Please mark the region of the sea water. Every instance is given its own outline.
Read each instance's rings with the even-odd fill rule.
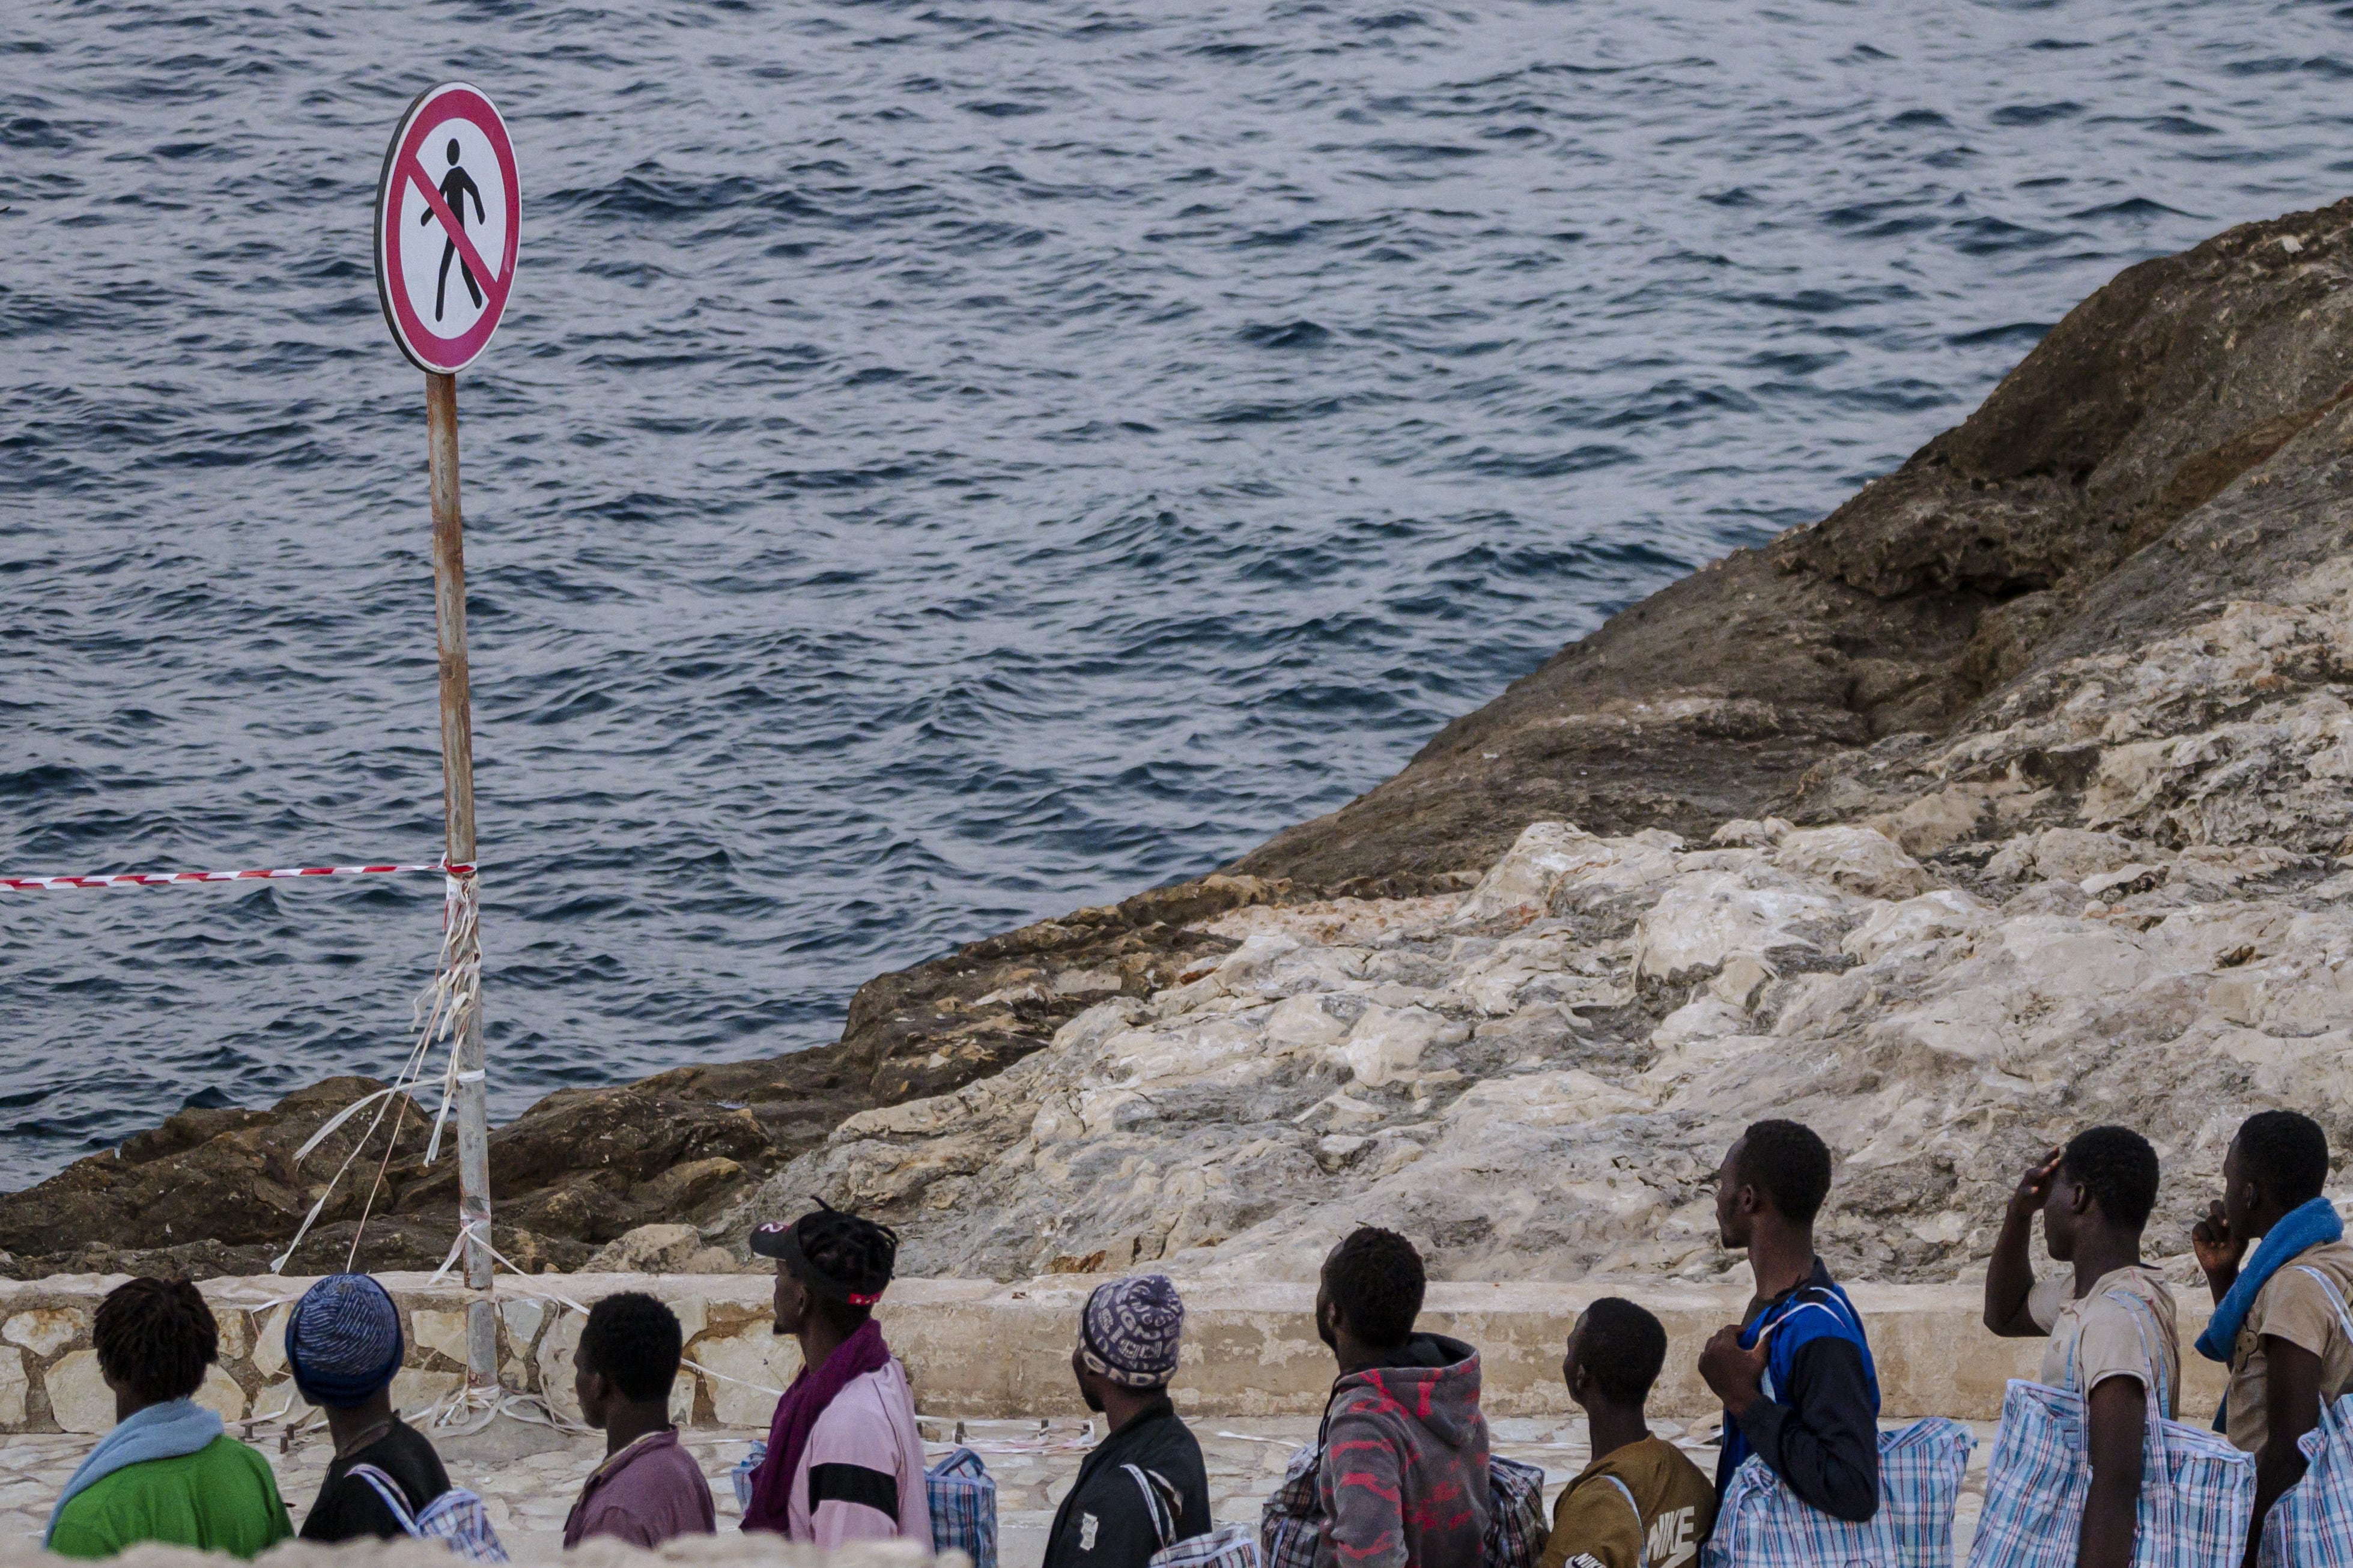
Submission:
[[[238,5],[27,0],[0,36],[0,873],[434,859],[442,835],[422,383],[386,338],[372,279],[369,213],[386,137],[411,96],[438,79],[470,79],[503,110],[522,163],[521,271],[505,324],[460,388],[492,1102],[509,1116],[551,1088],[828,1042],[860,982],[995,930],[1208,869],[1386,777],[1430,734],[1622,606],[1704,561],[1814,517],[1968,411],[2063,312],[2121,268],[2240,221],[2336,199],[2353,163],[2353,7],[2268,0],[1646,0],[1429,5],[1393,0],[667,0],[629,5],[267,0]],[[0,1184],[27,1182],[185,1105],[256,1104],[334,1072],[389,1072],[438,942],[439,881],[437,878],[0,895]]]

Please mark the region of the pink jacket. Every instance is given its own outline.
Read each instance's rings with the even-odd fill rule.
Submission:
[[[924,1451],[916,1423],[911,1390],[900,1363],[894,1358],[876,1372],[851,1379],[817,1419],[789,1489],[786,1537],[828,1549],[851,1541],[912,1538],[930,1549],[932,1539],[924,1479]]]

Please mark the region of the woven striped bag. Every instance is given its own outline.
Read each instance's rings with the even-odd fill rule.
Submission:
[[[1146,1568],[1262,1568],[1259,1544],[1249,1526],[1235,1523],[1214,1528],[1185,1539],[1176,1539],[1176,1517],[1183,1501],[1176,1488],[1158,1474],[1131,1463],[1121,1467],[1139,1489],[1160,1546],[1147,1560]]]
[[[2071,1356],[2062,1389],[2018,1379],[2009,1383],[1969,1568],[2073,1568],[2091,1477],[2085,1426],[2086,1409]],[[2164,1360],[2150,1352],[2147,1361],[2160,1375],[2146,1438],[2134,1556],[2135,1568],[2208,1568],[2236,1562],[2243,1553],[2254,1486],[2253,1460],[2218,1435],[2164,1417],[2173,1402],[2163,1378]],[[2146,1305],[2127,1292],[2111,1291],[2107,1295],[2131,1311],[2147,1352],[2157,1327]]]
[[[455,1557],[479,1563],[504,1563],[510,1561],[491,1521],[484,1500],[470,1489],[452,1487],[412,1515],[404,1491],[391,1475],[376,1467],[364,1464],[353,1466],[346,1475],[362,1480],[375,1491],[407,1537],[441,1542]]]
[[[1482,1542],[1482,1568],[1536,1568],[1549,1534],[1543,1507],[1545,1472],[1541,1468],[1491,1454],[1489,1465],[1490,1521]]]
[[[1322,1531],[1322,1520],[1316,1487],[1322,1450],[1320,1444],[1303,1446],[1291,1456],[1283,1479],[1271,1490],[1262,1505],[1260,1542],[1264,1568],[1313,1568]]]
[[[1799,1500],[1756,1455],[1744,1462],[1727,1485],[1704,1558],[1706,1568],[1952,1568],[1953,1528],[1962,1478],[1976,1441],[1961,1424],[1936,1416],[1880,1435],[1880,1504],[1872,1520],[1859,1523],[1837,1519]]]
[[[2323,1401],[2319,1425],[2298,1441],[2308,1466],[2306,1476],[2277,1500],[2264,1521],[2259,1559],[2260,1568],[2353,1568],[2353,1394],[2330,1404]],[[2353,1341],[2353,1314],[2331,1280],[2319,1270],[2296,1265],[2319,1282],[2337,1310],[2341,1331]]]
[[[997,1568],[998,1559],[997,1485],[977,1453],[961,1446],[925,1472],[926,1499],[935,1552],[961,1551],[971,1559],[975,1568]]]

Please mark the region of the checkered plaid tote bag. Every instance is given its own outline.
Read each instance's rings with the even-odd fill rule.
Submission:
[[[1872,1520],[1859,1523],[1837,1519],[1801,1500],[1755,1455],[1743,1463],[1727,1485],[1704,1560],[1708,1568],[1952,1568],[1952,1527],[1964,1471],[1976,1441],[1960,1423],[1931,1417],[1880,1436],[1880,1504]]]
[[[376,1492],[405,1532],[412,1538],[440,1541],[457,1557],[474,1562],[505,1563],[510,1560],[492,1526],[483,1500],[475,1491],[452,1487],[412,1515],[404,1490],[388,1473],[372,1465],[353,1465],[346,1474],[363,1480]]]
[[[1955,1560],[1953,1524],[1967,1464],[1977,1445],[1975,1437],[1958,1422],[1938,1417],[1921,1420],[1880,1437],[1880,1516],[1887,1520],[1894,1536],[1900,1568],[1952,1568]]]
[[[1968,1568],[2073,1568],[2090,1482],[2084,1397],[2073,1390],[2075,1373],[2071,1361],[2064,1389],[2013,1379],[2007,1387],[2000,1432],[1989,1468],[1985,1501]],[[2162,1416],[2171,1405],[2170,1392],[2160,1382],[2147,1430],[2134,1556],[2135,1568],[2214,1568],[2243,1554],[2254,1485],[2253,1460],[2219,1436]],[[2154,1327],[2144,1305],[2124,1291],[2108,1293],[2133,1313],[2146,1342]],[[2162,1373],[2163,1361],[2151,1353],[2148,1363]]]
[[[1173,1540],[1181,1499],[1174,1487],[1159,1475],[1131,1463],[1122,1467],[1141,1491],[1161,1548],[1147,1560],[1147,1568],[1261,1568],[1259,1544],[1247,1525],[1227,1525],[1182,1541]]]
[[[1492,1455],[1489,1467],[1491,1518],[1482,1543],[1482,1568],[1535,1568],[1549,1534],[1543,1510],[1544,1470],[1539,1467]]]
[[[2322,1406],[2320,1424],[2298,1441],[2309,1467],[2304,1478],[2278,1499],[2264,1521],[2259,1560],[2262,1568],[2353,1568],[2353,1394]],[[2341,1330],[2353,1340],[2353,1317],[2331,1279],[2318,1270],[2298,1265],[2320,1283],[2337,1310]]]
[[[1264,1568],[1313,1568],[1322,1529],[1317,1487],[1321,1444],[1303,1447],[1293,1454],[1282,1479],[1269,1495],[1262,1507],[1260,1542]]]
[[[976,1568],[997,1568],[997,1486],[978,1455],[968,1447],[960,1447],[925,1471],[925,1493],[935,1552],[960,1551],[970,1558]]]
[[[2298,1441],[2309,1467],[2305,1477],[2278,1499],[2265,1521],[2259,1556],[2260,1568],[2353,1568],[2353,1394],[2323,1407],[2321,1424]]]

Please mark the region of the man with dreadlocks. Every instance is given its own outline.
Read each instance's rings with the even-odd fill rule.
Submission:
[[[898,1239],[890,1228],[826,1205],[793,1223],[763,1224],[750,1237],[751,1251],[777,1260],[774,1332],[797,1339],[804,1363],[776,1410],[764,1461],[754,1476],[742,1529],[786,1533],[789,1539],[831,1549],[846,1542],[905,1537],[931,1546],[923,1448],[909,1384],[871,1314],[892,1278]]]
[[[106,1558],[142,1542],[160,1542],[250,1558],[293,1532],[269,1465],[256,1451],[227,1436],[218,1415],[194,1403],[219,1346],[217,1322],[194,1284],[140,1277],[111,1291],[96,1310],[93,1331],[97,1364],[115,1396],[118,1423],[70,1477],[48,1521],[46,1545],[62,1556]]]

